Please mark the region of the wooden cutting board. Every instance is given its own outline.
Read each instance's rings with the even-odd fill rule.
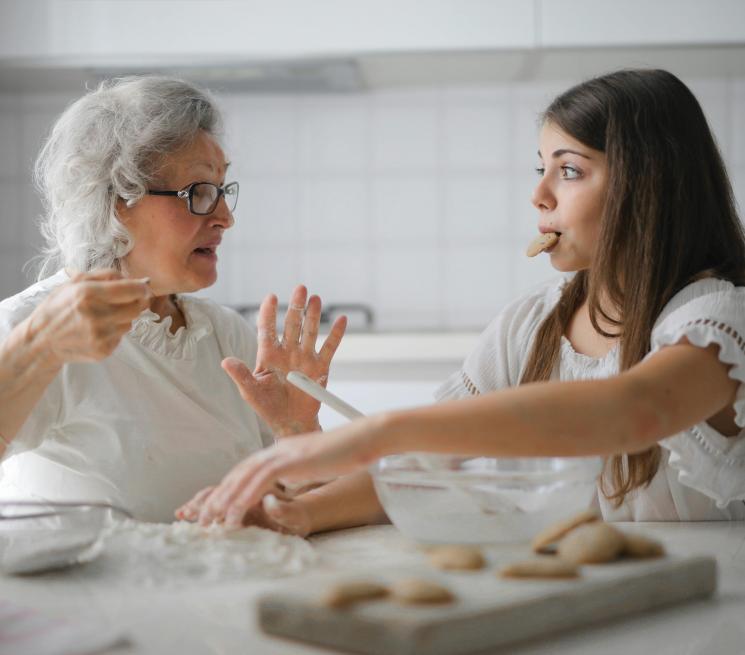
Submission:
[[[575,580],[549,581],[500,579],[493,568],[472,572],[435,571],[426,565],[393,571],[367,572],[363,575],[331,574],[291,582],[261,597],[258,602],[259,622],[265,632],[335,649],[373,655],[452,655],[476,652],[620,617],[649,611],[658,607],[711,596],[716,588],[716,561],[708,557],[681,558],[668,557],[652,561],[621,561],[614,564],[582,567],[582,576]],[[356,579],[372,580],[388,584],[398,579],[412,576],[426,578],[446,585],[458,597],[454,603],[441,606],[401,606],[389,600],[372,601],[342,610],[326,608],[318,602],[324,591],[337,582]]]

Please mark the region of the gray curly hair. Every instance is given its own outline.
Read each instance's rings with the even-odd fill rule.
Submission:
[[[44,214],[41,220],[41,230],[46,242],[39,268],[39,279],[62,267],[78,271],[115,267],[134,245],[130,235],[118,218],[116,211],[117,199],[122,198],[130,207],[142,198],[157,174],[162,157],[189,144],[201,129],[217,137],[222,125],[222,120],[214,100],[208,92],[180,79],[158,76],[131,76],[106,81],[68,107],[55,124],[35,163],[34,180],[44,200]]]

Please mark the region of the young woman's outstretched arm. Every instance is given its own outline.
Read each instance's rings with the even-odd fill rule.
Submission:
[[[250,456],[234,468],[200,507],[200,522],[222,520],[239,526],[243,516],[279,480],[295,481],[340,475],[358,470],[380,457],[399,452],[422,451],[505,457],[602,455],[643,451],[663,438],[725,412],[734,401],[738,382],[728,376],[729,366],[719,361],[717,345],[702,349],[684,342],[665,348],[624,373],[605,380],[533,383],[473,398],[362,419],[326,434],[295,438]]]

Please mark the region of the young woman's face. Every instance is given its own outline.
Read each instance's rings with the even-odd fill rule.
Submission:
[[[553,267],[561,271],[577,271],[589,268],[592,262],[600,229],[601,216],[606,195],[607,179],[606,157],[604,153],[590,148],[575,139],[550,122],[546,122],[541,129],[538,170],[540,179],[532,195],[532,203],[539,211],[538,229],[542,232],[558,232],[560,236],[558,243],[548,251]]]
[[[217,279],[217,251],[224,231],[234,224],[233,216],[222,196],[213,213],[206,215],[195,215],[189,212],[187,202],[179,197],[146,195],[131,208],[119,207],[120,218],[133,237],[134,247],[123,260],[123,267],[127,275],[133,277],[150,277],[152,290],[156,296],[193,291],[212,285]],[[219,186],[223,185],[228,164],[222,150],[212,136],[205,132],[200,132],[195,140],[187,147],[164,158],[159,181],[152,190],[180,190],[196,182],[211,182]]]

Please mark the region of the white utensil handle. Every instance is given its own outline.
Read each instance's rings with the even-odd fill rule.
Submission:
[[[320,402],[325,404],[346,418],[352,420],[365,416],[361,412],[330,392],[303,373],[298,371],[292,371],[287,374],[287,380],[292,384]]]

